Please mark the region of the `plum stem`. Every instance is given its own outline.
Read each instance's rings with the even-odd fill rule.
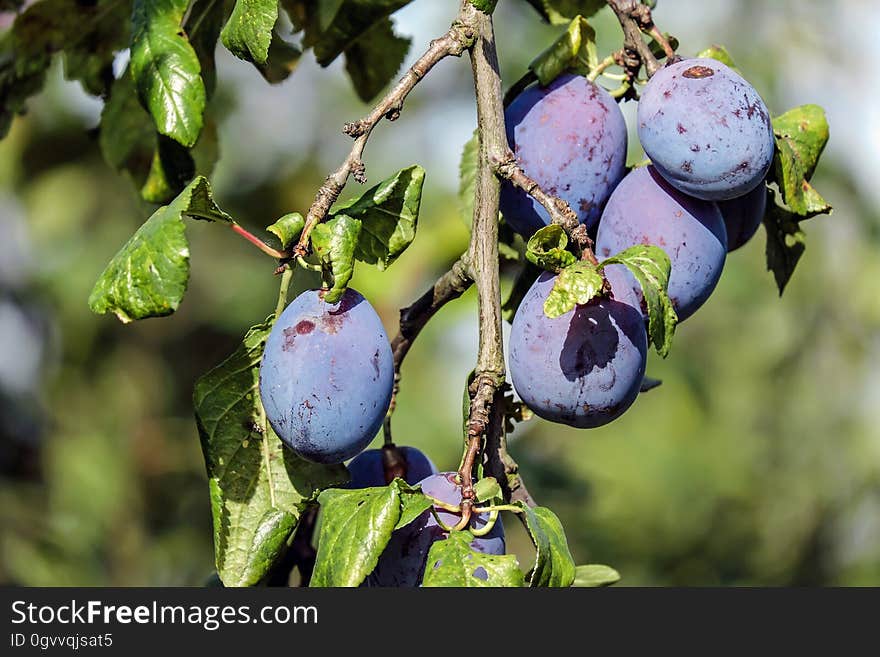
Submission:
[[[231,222],[229,225],[234,232],[243,237],[249,242],[266,254],[280,260],[289,257],[288,253],[276,249],[267,244],[261,239],[237,223]]]
[[[396,120],[399,116],[405,99],[412,90],[438,62],[449,56],[460,56],[473,43],[474,31],[471,21],[478,11],[467,2],[448,31],[440,37],[432,41],[425,52],[407,71],[398,82],[376,105],[369,114],[359,120],[345,125],[342,131],[355,140],[351,150],[340,166],[325,179],[307,213],[303,230],[292,251],[294,256],[305,256],[308,252],[309,236],[315,225],[325,220],[332,205],[336,203],[350,176],[363,185],[366,181],[363,160],[363,154],[372,131],[383,119]]]
[[[282,273],[277,303],[275,310],[275,318],[277,319],[283,311],[286,305],[289,287],[293,276],[293,271],[290,265],[285,265]]]

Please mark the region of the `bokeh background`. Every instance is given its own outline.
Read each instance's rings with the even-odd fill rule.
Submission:
[[[665,382],[609,427],[583,432],[535,419],[518,427],[511,446],[537,499],[561,515],[577,563],[605,562],[621,570],[624,585],[880,585],[880,185],[880,99],[870,63],[880,59],[880,44],[871,31],[852,27],[874,24],[873,0],[795,0],[700,3],[660,0],[656,21],[679,38],[684,55],[723,43],[775,112],[812,101],[826,107],[833,136],[813,183],[835,205],[835,213],[806,223],[809,248],[782,299],[763,263],[764,232],[729,258],[721,283],[704,309],[679,328],[672,354],[665,362],[652,355],[647,372]],[[199,585],[212,571],[211,523],[205,472],[190,404],[194,380],[233,350],[247,328],[272,312],[277,291],[273,262],[216,224],[189,223],[193,270],[189,292],[175,316],[126,326],[90,313],[85,300],[98,273],[152,209],[140,202],[133,186],[102,162],[94,132],[102,104],[63,79],[56,67],[51,83],[0,145],[0,583],[31,585]],[[339,64],[320,70],[309,53],[288,81],[270,88],[250,66],[220,51],[218,106],[221,160],[212,178],[220,204],[256,232],[285,212],[306,209],[323,176],[341,160],[349,145],[339,127],[364,112]],[[469,65],[455,59],[442,62],[411,97],[399,122],[378,128],[367,151],[368,176],[375,182],[412,162],[428,170],[418,238],[386,274],[360,264],[353,285],[372,300],[391,334],[396,329],[398,308],[411,302],[466,246],[469,232],[457,213],[458,157],[475,124]],[[477,353],[474,291],[438,315],[420,337],[406,362],[395,427],[396,441],[422,447],[441,467],[454,468],[459,457],[461,387]],[[502,71],[509,85],[555,34],[522,2],[502,0],[496,14]],[[400,31],[415,38],[409,61],[453,18],[458,1],[417,0],[396,15]],[[595,18],[603,54],[619,44],[620,31],[607,9]],[[529,562],[530,546],[518,523],[507,520],[511,548]],[[316,282],[298,274],[300,289]]]

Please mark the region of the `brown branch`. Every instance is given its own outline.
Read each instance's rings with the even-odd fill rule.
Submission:
[[[331,207],[338,199],[350,176],[362,184],[366,182],[365,169],[362,157],[372,131],[384,118],[392,121],[399,117],[405,99],[422,78],[441,60],[449,56],[459,56],[473,43],[474,29],[468,20],[473,13],[463,7],[458,17],[444,35],[432,41],[427,50],[412,66],[399,81],[365,118],[345,125],[343,131],[355,139],[352,149],[339,168],[328,176],[318,191],[305,219],[305,225],[300,237],[292,252],[294,257],[307,255],[309,236],[314,226],[325,219]]]
[[[580,223],[576,214],[571,208],[566,201],[543,190],[537,181],[528,176],[518,164],[512,151],[505,145],[501,151],[491,155],[491,163],[496,174],[522,190],[540,203],[547,211],[553,224],[561,225],[574,243],[582,258],[594,264],[599,264],[592,248],[593,244],[587,233],[586,227]]]
[[[621,62],[631,79],[637,77],[639,67],[643,63],[649,78],[661,68],[661,64],[653,54],[649,46],[642,37],[642,30],[649,30],[654,26],[650,8],[634,0],[606,0],[608,4],[616,15],[624,33],[624,56]],[[673,51],[661,34],[662,41],[657,40],[669,52]]]
[[[501,152],[508,147],[504,123],[503,100],[493,25],[491,15],[473,11],[477,37],[470,51],[477,107],[478,130],[480,138],[479,160],[475,185],[475,198],[470,249],[471,259],[471,273],[478,289],[479,345],[474,380],[470,390],[471,400],[467,429],[467,446],[460,470],[462,493],[462,525],[467,525],[474,501],[473,478],[474,465],[484,439],[488,442],[498,442],[504,430],[503,422],[490,422],[505,375],[501,325],[501,303],[498,254],[498,226],[500,183],[491,161],[491,154]],[[471,3],[463,0],[462,11]]]
[[[400,310],[400,321],[398,333],[391,342],[394,366],[394,383],[391,401],[384,423],[384,435],[386,443],[392,443],[390,420],[395,408],[400,385],[402,363],[414,341],[429,320],[447,303],[461,296],[473,283],[469,270],[469,254],[465,253],[420,297],[413,304]]]

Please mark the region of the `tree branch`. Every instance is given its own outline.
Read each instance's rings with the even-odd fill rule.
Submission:
[[[498,415],[493,412],[503,401],[502,387],[505,374],[501,326],[501,303],[498,254],[498,226],[500,183],[491,161],[491,155],[508,149],[504,123],[503,100],[493,25],[491,16],[475,10],[476,39],[470,51],[476,98],[479,140],[479,160],[475,185],[475,198],[470,249],[471,259],[471,273],[478,289],[479,325],[479,342],[476,371],[471,390],[470,414],[467,423],[467,448],[459,472],[462,490],[462,526],[467,526],[474,501],[473,468],[483,441],[498,443],[504,430],[503,422],[492,422]],[[471,4],[466,0],[462,1],[462,12]]]
[[[633,79],[637,77],[639,65],[644,64],[649,78],[660,68],[661,64],[653,54],[649,46],[642,37],[642,30],[650,31],[654,26],[650,8],[634,0],[606,0],[608,4],[616,15],[624,33],[624,56],[621,63]],[[660,34],[658,41],[670,57],[674,57],[674,53],[666,39]]]
[[[473,43],[474,29],[469,20],[474,13],[463,6],[459,15],[445,34],[431,42],[428,49],[412,66],[399,81],[366,117],[344,126],[344,132],[355,139],[352,149],[339,168],[328,176],[318,191],[305,219],[305,225],[300,237],[292,252],[294,257],[307,255],[309,236],[314,226],[325,219],[331,207],[338,199],[350,176],[362,184],[366,182],[365,169],[362,157],[372,131],[384,117],[392,121],[398,118],[406,97],[418,83],[439,61],[449,56],[459,56]]]
[[[392,442],[390,421],[395,408],[400,385],[402,363],[413,342],[430,319],[447,303],[461,296],[473,283],[469,269],[470,257],[466,252],[418,299],[408,307],[401,309],[399,329],[397,334],[391,342],[394,366],[394,383],[391,402],[384,423],[384,436],[386,444]]]

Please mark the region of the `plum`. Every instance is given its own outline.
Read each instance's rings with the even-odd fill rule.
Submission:
[[[762,222],[766,210],[767,196],[767,189],[765,185],[760,185],[750,192],[741,197],[717,203],[727,230],[728,252],[732,252],[747,243],[755,234]]]
[[[555,319],[547,318],[542,307],[555,282],[555,274],[543,272],[526,294],[514,317],[509,342],[509,369],[515,390],[526,405],[540,417],[580,428],[598,427],[616,419],[630,407],[638,395],[645,371],[647,354],[647,337],[644,319],[629,280],[612,268],[608,268],[607,275],[613,298],[596,298]]]
[[[375,436],[389,406],[393,384],[393,359],[389,340],[379,317],[366,299],[350,287],[337,303],[325,303],[322,290],[304,291],[280,314],[268,337],[260,368],[260,392],[268,421],[283,442],[303,458],[318,463],[339,463],[360,453]]]
[[[429,509],[409,524],[395,531],[380,558],[375,569],[367,578],[363,585],[374,587],[415,587],[421,583],[429,550],[435,541],[445,539],[449,534],[440,527]],[[432,475],[419,482],[425,494],[448,504],[457,505],[461,503],[461,488],[457,481],[457,472],[444,472]],[[500,516],[486,536],[476,537],[469,543],[473,550],[485,554],[500,555],[505,553],[505,536]],[[445,525],[451,527],[457,524],[461,518],[460,514],[437,508],[437,514]],[[485,513],[472,516],[471,527],[477,529],[485,527],[490,514]]]
[[[680,321],[692,315],[709,297],[721,276],[727,252],[727,233],[718,205],[691,197],[675,189],[657,173],[653,166],[636,168],[622,181],[609,200],[600,222],[596,240],[596,253],[602,260],[636,244],[651,244],[662,248],[670,258],[672,264],[668,288],[669,295]],[[642,297],[641,287],[623,265],[611,265],[605,271],[618,270],[628,280],[641,301]]]
[[[769,111],[756,90],[745,80],[723,63],[710,58],[695,58],[681,61],[662,68],[653,76],[644,90],[638,105],[638,133],[642,146],[659,173],[677,189],[700,199],[714,201],[727,200],[741,196],[751,191],[762,182],[772,162],[775,144]]]
[[[386,479],[383,463],[383,449],[372,449],[361,452],[347,466],[352,479],[347,487],[354,489],[383,486],[389,483]],[[404,460],[405,473],[403,478],[408,484],[413,485],[438,471],[429,458],[419,450],[413,447],[401,446],[398,449]]]
[[[565,200],[588,228],[594,226],[611,192],[624,175],[627,146],[627,131],[623,116],[616,102],[605,90],[580,75],[563,74],[545,88],[534,86],[521,92],[506,109],[505,116],[508,141],[525,173],[538,182],[544,190]],[[551,221],[546,210],[522,190],[504,181],[501,193],[501,212],[512,229],[526,237]]]

